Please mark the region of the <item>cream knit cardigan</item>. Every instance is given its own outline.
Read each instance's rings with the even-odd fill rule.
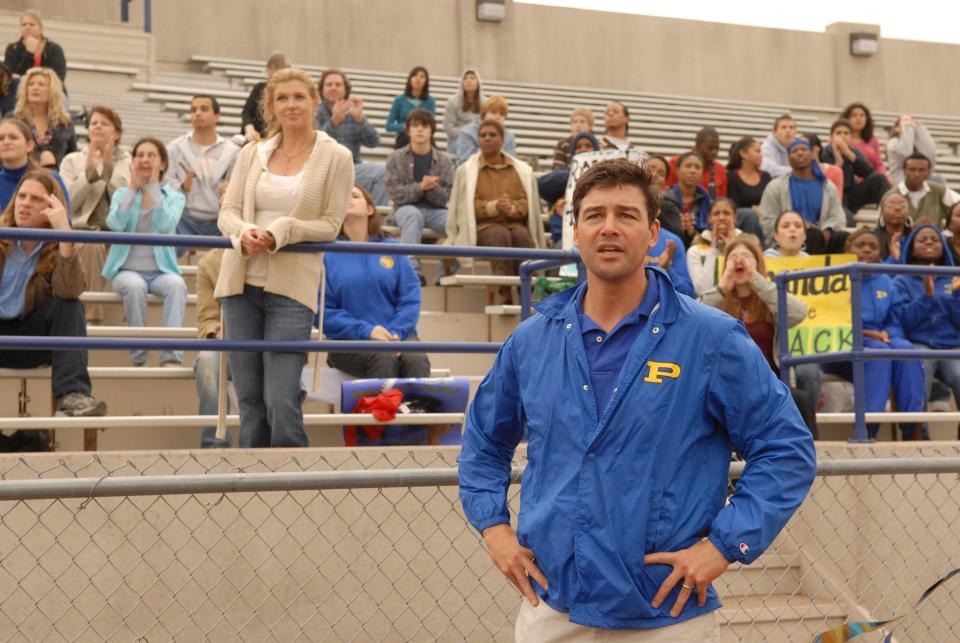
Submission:
[[[354,180],[354,167],[352,154],[328,135],[318,131],[314,148],[295,187],[300,196],[292,212],[277,219],[265,229],[276,238],[276,249],[269,254],[265,291],[288,297],[316,312],[323,265],[322,253],[276,252],[284,246],[301,242],[324,242],[337,238],[350,199]],[[248,259],[242,254],[240,238],[244,231],[254,228],[257,184],[279,142],[279,135],[267,140],[246,145],[238,156],[219,214],[218,227],[223,234],[231,239],[233,249],[224,253],[215,293],[217,299],[243,293]]]

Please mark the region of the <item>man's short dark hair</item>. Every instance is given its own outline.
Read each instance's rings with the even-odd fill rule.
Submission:
[[[830,135],[832,136],[837,128],[841,127],[845,127],[852,132],[852,128],[851,124],[849,120],[845,118],[838,118],[831,124],[830,131]]]
[[[478,138],[481,130],[486,127],[493,127],[497,130],[502,140],[505,136],[505,129],[502,123],[497,120],[493,119],[484,119],[479,125],[477,129]]]
[[[906,163],[912,160],[917,160],[925,162],[927,165],[928,169],[932,168],[932,163],[930,159],[925,155],[919,152],[914,152],[907,157],[904,161],[903,167],[906,168]]]
[[[623,158],[616,158],[597,163],[591,167],[578,179],[573,195],[573,202],[574,220],[578,221],[581,203],[590,191],[596,188],[608,188],[620,186],[635,186],[643,193],[646,203],[648,224],[652,224],[659,212],[659,195],[655,188],[649,171],[633,162]]]
[[[796,120],[789,114],[783,114],[777,117],[774,122],[773,126],[773,130],[776,130],[781,122],[788,120],[792,122],[796,123]]]
[[[205,99],[210,101],[212,109],[215,114],[220,114],[221,110],[220,105],[218,101],[213,95],[205,94],[197,94],[192,97],[191,102],[198,99]]]
[[[436,120],[432,113],[427,110],[420,108],[418,108],[411,111],[405,122],[404,128],[408,131],[410,126],[413,124],[418,124],[430,126],[432,136],[436,131]]]

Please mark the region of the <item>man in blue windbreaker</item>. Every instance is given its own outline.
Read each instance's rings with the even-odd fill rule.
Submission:
[[[657,195],[645,170],[623,159],[598,163],[579,179],[574,195],[575,238],[588,273],[585,283],[549,298],[505,342],[469,409],[459,467],[461,500],[468,520],[482,535],[495,565],[526,596],[516,622],[517,641],[555,641],[588,636],[595,628],[629,630],[636,641],[719,641],[718,597],[710,585],[734,560],[750,564],[767,548],[805,497],[815,475],[815,447],[786,386],[777,380],[741,322],[678,294],[661,268],[643,265],[658,236]],[[528,440],[518,528],[512,531],[506,498],[514,449],[524,437]],[[734,449],[747,460],[735,493],[725,505],[730,453]]]

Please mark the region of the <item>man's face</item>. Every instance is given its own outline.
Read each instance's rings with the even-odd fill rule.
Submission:
[[[346,97],[346,85],[343,76],[336,74],[331,74],[325,78],[321,91],[322,99],[327,103],[332,104]]]
[[[429,143],[432,135],[432,129],[428,124],[414,121],[410,123],[407,129],[407,132],[411,142],[417,144]]]
[[[498,122],[502,125],[505,125],[507,115],[502,112],[498,110],[493,110],[481,114],[481,120],[485,120],[490,119],[494,120]]]
[[[789,152],[789,159],[792,170],[805,170],[811,167],[813,158],[810,148],[806,145],[798,144]]]
[[[905,181],[908,191],[916,191],[921,189],[924,182],[928,179],[930,170],[929,164],[922,160],[915,159],[906,161],[904,168]]]
[[[486,156],[495,154],[500,152],[502,145],[502,138],[497,128],[488,125],[480,129],[478,133],[479,145],[482,154]]]
[[[850,129],[844,125],[838,125],[831,134],[831,144],[835,149],[838,142],[849,145],[851,134]]]
[[[604,113],[604,122],[607,129],[622,127],[628,122],[622,105],[616,102],[610,102],[606,107]]]
[[[571,117],[571,132],[575,134],[581,132],[585,132],[590,130],[589,121],[583,116],[578,114]]]
[[[796,137],[797,128],[796,127],[796,123],[790,119],[786,119],[780,121],[776,126],[774,130],[774,136],[779,143],[785,147]]]
[[[574,241],[578,245],[582,259],[588,271],[603,281],[616,282],[631,278],[638,270],[643,270],[647,253],[657,242],[660,228],[659,221],[648,222],[650,215],[644,193],[638,187],[630,185],[591,189],[580,203],[579,215],[574,224]]]
[[[204,129],[216,126],[220,120],[220,116],[214,112],[213,105],[211,101],[207,98],[196,98],[192,100],[190,108],[191,122],[194,129]]]
[[[590,139],[586,137],[582,137],[577,140],[575,147],[575,154],[579,154],[587,152],[592,152],[597,150],[594,145]]]
[[[708,135],[695,146],[695,151],[699,152],[704,159],[704,162],[709,165],[715,161],[719,153],[720,147],[720,142],[719,137],[710,135]]]

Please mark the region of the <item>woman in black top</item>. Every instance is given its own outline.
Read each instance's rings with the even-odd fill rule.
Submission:
[[[768,173],[759,169],[762,159],[761,146],[754,138],[747,136],[737,141],[731,148],[727,165],[728,175],[728,197],[733,200],[738,208],[755,208],[759,206],[764,189],[772,178]]]
[[[273,52],[266,62],[266,81],[258,82],[252,89],[242,109],[241,133],[248,142],[261,140],[267,133],[267,125],[263,117],[261,109],[262,98],[268,81],[277,71],[291,66],[290,61],[283,52]]]
[[[63,50],[58,44],[44,37],[42,20],[38,12],[34,10],[27,10],[21,15],[20,24],[20,39],[9,44],[5,51],[4,62],[16,76],[23,76],[31,67],[48,67],[55,71],[61,82],[65,82],[66,70],[66,62]]]

